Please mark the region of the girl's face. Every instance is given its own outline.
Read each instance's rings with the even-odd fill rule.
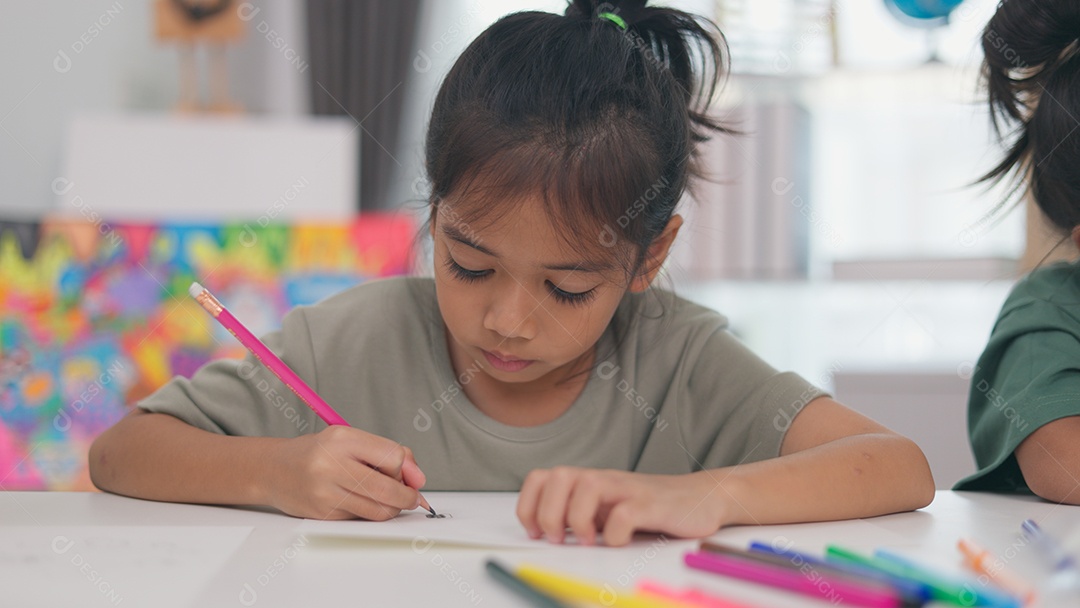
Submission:
[[[506,383],[526,383],[541,379],[557,369],[568,373],[581,370],[575,364],[590,359],[593,347],[606,328],[628,287],[626,274],[610,251],[605,257],[603,247],[568,248],[546,216],[542,201],[532,197],[497,221],[479,226],[465,224],[454,210],[452,201],[442,201],[432,222],[434,246],[434,273],[439,307],[449,334],[452,359],[457,362],[468,361],[493,379]],[[561,373],[552,380],[563,379]]]

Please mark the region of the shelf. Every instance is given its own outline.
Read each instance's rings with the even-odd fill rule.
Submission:
[[[998,313],[1014,281],[812,281],[725,281],[674,282],[676,294],[727,315],[731,330],[760,356],[777,368],[796,371],[811,381],[831,388],[832,376],[836,371],[887,372],[902,370],[949,373],[973,364],[985,345]]]

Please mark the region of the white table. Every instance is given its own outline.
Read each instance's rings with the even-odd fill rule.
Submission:
[[[695,586],[764,607],[825,606],[830,604],[688,569],[681,563],[682,553],[697,546],[697,542],[645,536],[624,548],[537,545],[529,549],[485,549],[398,542],[314,542],[296,531],[303,521],[265,510],[150,502],[97,493],[0,492],[0,605],[7,606],[317,606],[527,606],[484,572],[484,559],[495,556],[509,565],[530,563],[626,590],[641,576],[679,586]],[[941,491],[926,510],[864,520],[781,526],[726,528],[712,539],[741,547],[753,539],[768,542],[790,540],[798,550],[820,554],[826,544],[835,543],[868,553],[883,546],[939,566],[943,572],[962,573],[955,543],[960,536],[972,538],[1004,558],[1010,570],[1037,583],[1045,579],[1036,550],[1018,536],[1020,521],[1031,517],[1075,550],[1080,546],[1080,508],[1048,504],[1033,498]],[[469,501],[504,501],[507,521],[513,520],[514,494],[469,494]],[[432,504],[439,504],[440,493],[425,493]]]

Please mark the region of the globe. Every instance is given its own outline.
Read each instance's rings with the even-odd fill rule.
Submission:
[[[891,9],[897,10],[902,14],[913,19],[927,21],[940,21],[946,19],[953,10],[961,4],[963,0],[884,0]]]

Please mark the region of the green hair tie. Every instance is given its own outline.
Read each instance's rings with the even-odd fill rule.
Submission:
[[[626,31],[628,27],[626,23],[621,17],[614,13],[610,12],[603,12],[598,14],[598,17],[609,20],[617,25],[621,30]]]

